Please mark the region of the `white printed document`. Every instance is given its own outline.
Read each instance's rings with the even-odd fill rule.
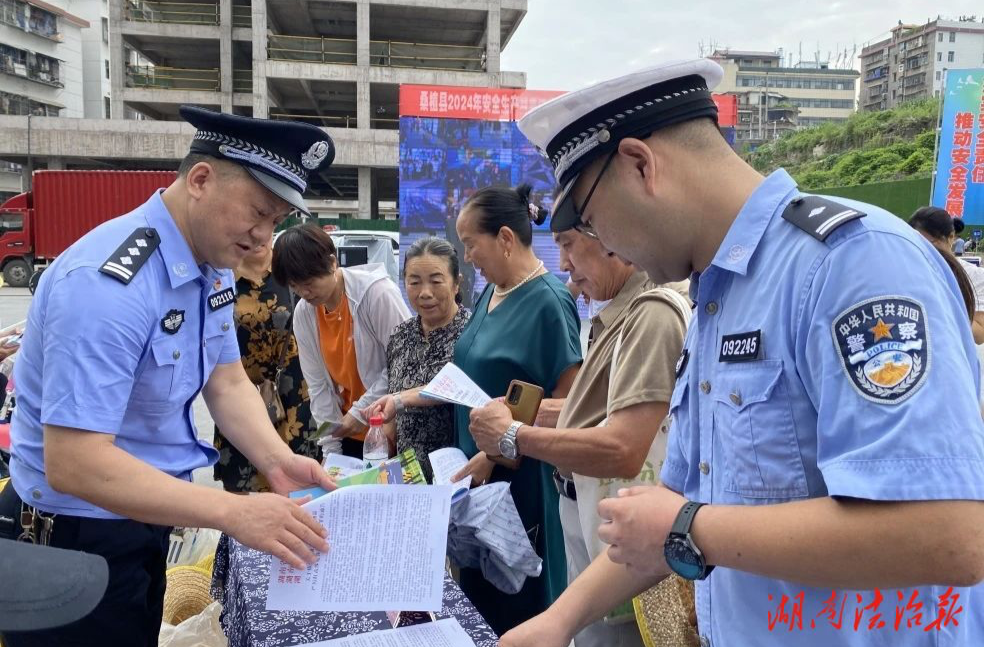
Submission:
[[[452,490],[451,486],[417,485],[363,485],[340,488],[302,506],[328,531],[329,551],[320,555],[317,563],[298,571],[274,556],[271,563],[266,610],[329,611],[386,611],[394,609],[409,611],[440,611],[442,606],[445,559]]]
[[[482,407],[492,399],[458,367],[452,363],[448,363],[438,373],[421,391],[421,396],[471,408]]]
[[[315,643],[310,643],[300,647],[475,647],[475,644],[460,625],[456,619],[448,618],[433,622],[388,630],[376,631]]]
[[[473,478],[469,475],[457,482],[452,482],[451,478],[467,465],[469,459],[461,450],[455,447],[449,447],[431,452],[428,456],[433,473],[433,484],[438,485],[450,485],[454,488],[451,502],[457,502],[467,494]]]

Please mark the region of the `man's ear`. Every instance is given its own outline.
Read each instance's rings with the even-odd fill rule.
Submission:
[[[661,170],[661,157],[644,141],[634,138],[626,138],[619,142],[618,150],[623,169],[627,161],[633,176],[642,179],[647,192],[655,193],[656,188]]]
[[[188,172],[185,178],[185,183],[189,194],[194,198],[199,199],[204,192],[207,183],[216,179],[217,175],[217,171],[215,167],[208,162],[202,161],[194,165]]]

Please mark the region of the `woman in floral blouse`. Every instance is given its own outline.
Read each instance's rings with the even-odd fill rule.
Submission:
[[[431,237],[417,240],[405,255],[404,278],[407,295],[417,316],[400,324],[394,331],[387,348],[389,393],[367,408],[366,416],[380,412],[388,423],[396,418],[396,443],[398,453],[413,447],[428,479],[433,478],[427,454],[436,450],[453,445],[454,433],[453,406],[423,398],[418,393],[453,357],[454,345],[468,320],[468,311],[461,307],[459,261],[453,246],[444,239]]]
[[[321,460],[320,449],[316,441],[316,431],[311,418],[308,389],[301,372],[296,342],[290,324],[292,305],[289,289],[276,282],[271,271],[273,254],[272,241],[250,254],[236,271],[237,299],[235,309],[238,339],[243,365],[250,380],[257,386],[265,380],[274,380],[285,343],[289,345],[283,361],[284,369],[280,379],[280,393],[286,416],[277,427],[278,434],[294,453]],[[228,442],[216,426],[214,443],[221,455],[214,467],[214,476],[228,492],[258,492],[270,490],[266,480],[243,454]]]

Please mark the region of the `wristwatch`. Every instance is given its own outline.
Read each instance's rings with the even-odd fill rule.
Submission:
[[[514,420],[510,425],[505,433],[500,439],[498,445],[500,454],[505,458],[511,460],[515,460],[519,455],[519,451],[517,439],[517,432],[523,423]]]
[[[690,529],[697,511],[705,504],[689,501],[680,509],[664,544],[664,556],[668,566],[676,573],[686,580],[704,580],[710,573],[715,566],[706,564],[704,556],[693,541]]]

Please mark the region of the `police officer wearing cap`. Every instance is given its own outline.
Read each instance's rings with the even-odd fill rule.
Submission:
[[[334,158],[333,143],[320,129],[308,124],[257,120],[183,106],[180,115],[198,129],[175,182],[132,212],[97,227],[64,252],[43,275],[32,303],[16,368],[19,402],[12,421],[11,484],[0,497],[0,515],[18,520],[14,538],[102,555],[109,564],[109,587],[101,603],[86,618],[61,628],[6,636],[7,645],[156,645],[162,616],[166,554],[171,526],[211,527],[302,568],[327,547],[324,528],[284,494],[313,484],[334,487],[316,461],[292,454],[271,426],[261,398],[241,365],[233,319],[234,283],[231,271],[254,247],[268,241],[275,226],[294,210],[306,211],[302,195],[308,174],[328,166]],[[266,475],[275,493],[245,497],[191,483],[192,471],[215,463],[218,452],[197,437],[191,406],[200,391],[223,433]]]
[[[958,287],[940,255],[900,219],[872,205],[802,193],[783,169],[763,178],[733,153],[716,127],[716,112],[710,91],[723,75],[716,62],[704,60],[662,65],[559,97],[528,114],[518,126],[552,161],[560,187],[552,229],[575,226],[646,271],[657,284],[690,277],[694,309],[670,404],[668,448],[659,486],[627,489],[599,504],[600,538],[611,546],[548,611],[503,637],[502,645],[564,646],[579,628],[672,572],[697,581],[696,602],[701,645],[984,645],[984,543],[984,424],[978,411],[975,349]]]

